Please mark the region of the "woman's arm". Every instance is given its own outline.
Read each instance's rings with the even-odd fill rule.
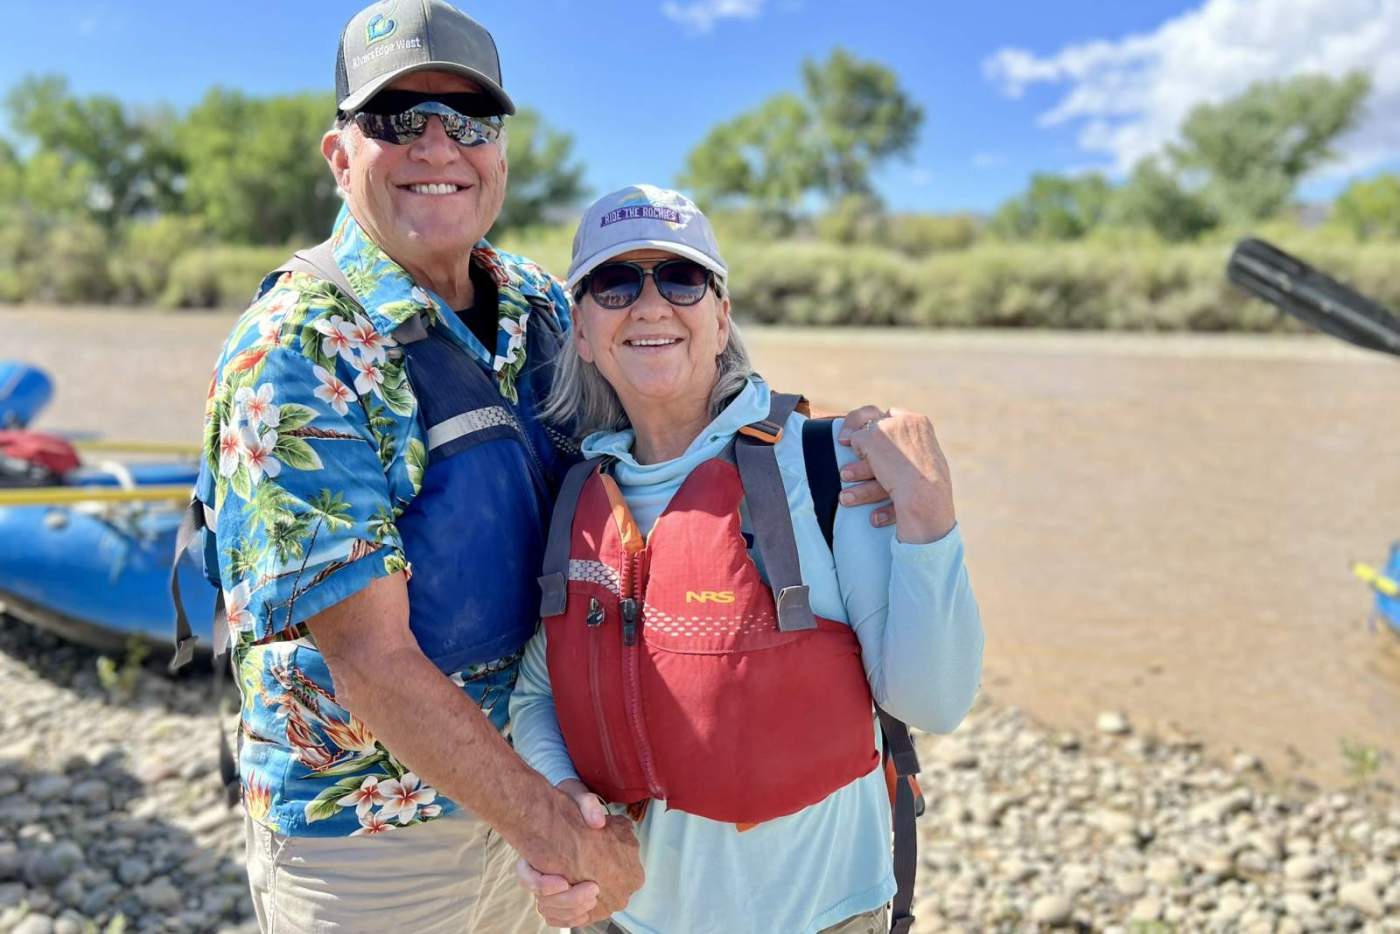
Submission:
[[[839,508],[835,521],[833,551],[843,601],[860,644],[874,699],[895,716],[916,727],[940,734],[953,731],[969,710],[980,682],[983,634],[979,612],[966,571],[960,528],[954,523],[936,540],[920,543],[899,541],[893,528],[873,528],[865,514],[873,507]],[[892,474],[912,495],[913,467],[919,460],[932,464],[932,456],[905,458],[894,443],[874,454],[867,445],[867,457],[877,471]],[[952,516],[951,504],[906,501],[896,503],[900,517]],[[861,440],[857,434],[857,447],[836,446],[838,463],[844,466],[857,458]],[[833,424],[834,436],[844,427],[839,420]]]
[[[541,626],[526,646],[509,706],[512,738],[517,751],[525,761],[556,787],[564,781],[578,778],[564,742],[557,718],[547,663],[545,627]]]

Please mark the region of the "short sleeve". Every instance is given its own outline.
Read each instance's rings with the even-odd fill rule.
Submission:
[[[373,580],[408,567],[395,521],[414,484],[394,481],[394,468],[402,474],[423,461],[404,449],[420,442],[405,439],[402,423],[381,401],[385,391],[387,362],[367,375],[359,357],[303,353],[283,343],[241,351],[224,362],[206,424],[205,486],[212,486],[218,561],[230,627],[240,640],[263,641],[283,632],[361,590]]]

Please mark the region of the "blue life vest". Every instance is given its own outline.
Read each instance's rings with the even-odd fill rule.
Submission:
[[[536,578],[542,562],[550,512],[564,461],[537,418],[535,400],[546,396],[561,340],[552,309],[534,308],[527,333],[526,368],[535,391],[515,405],[501,395],[491,374],[438,328],[402,328],[394,334],[404,352],[406,372],[419,405],[418,416],[427,436],[428,460],[421,489],[396,522],[413,573],[408,584],[411,629],[424,653],[447,674],[519,651],[535,630],[540,596]]]
[[[493,374],[452,340],[442,327],[425,327],[417,316],[394,330],[427,441],[428,461],[420,490],[395,522],[413,572],[408,583],[410,627],[423,653],[448,674],[519,652],[536,629],[540,599],[538,580],[553,501],[563,474],[577,459],[577,450],[562,433],[547,431],[537,412],[552,387],[553,367],[564,338],[551,302],[542,296],[525,294],[531,305],[524,367],[517,384],[531,387],[515,404],[500,394]],[[264,279],[258,298],[286,271],[304,272],[335,284],[352,302],[363,304],[336,264],[328,242],[298,254]],[[178,540],[176,560],[201,534],[207,578],[218,587],[217,545],[205,505],[193,500]],[[175,669],[188,662],[195,650],[175,579],[171,579],[177,611]],[[215,657],[224,654],[227,636],[220,590],[215,622]]]

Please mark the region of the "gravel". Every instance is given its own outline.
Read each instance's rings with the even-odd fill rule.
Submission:
[[[1247,750],[1214,762],[1192,735],[1141,736],[1122,714],[1107,709],[1084,733],[1046,728],[1013,708],[984,697],[953,736],[918,735],[927,809],[921,820],[916,932],[1041,930],[1310,932],[1328,931],[1400,932],[1400,795],[1384,784],[1329,791],[1270,772]],[[242,875],[241,815],[225,808],[217,776],[215,715],[207,677],[170,681],[157,671],[142,671],[132,698],[113,696],[98,681],[95,654],[0,616],[0,869],[0,934],[255,932],[256,926]]]

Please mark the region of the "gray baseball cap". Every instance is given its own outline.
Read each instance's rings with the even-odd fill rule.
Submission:
[[[576,231],[566,286],[571,289],[597,266],[616,256],[637,249],[653,248],[667,251],[694,261],[711,270],[722,282],[727,280],[727,267],[720,253],[714,232],[707,218],[691,200],[678,192],[639,183],[620,189],[600,198],[587,209]]]
[[[499,57],[493,37],[484,27],[444,0],[379,0],[360,11],[347,24],[341,35],[336,66],[336,95],[340,112],[352,113],[398,77],[418,71],[431,70],[460,74],[476,83],[500,105],[502,114],[515,114],[515,106],[502,87]]]

